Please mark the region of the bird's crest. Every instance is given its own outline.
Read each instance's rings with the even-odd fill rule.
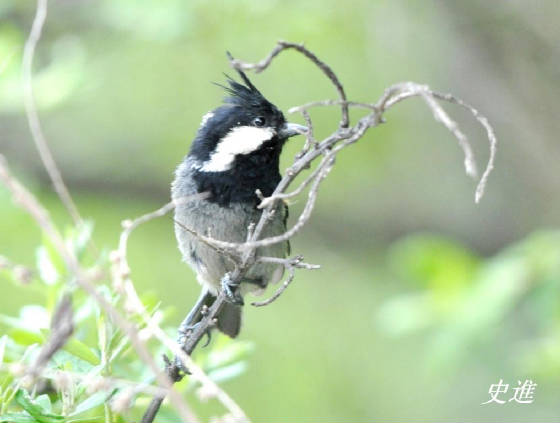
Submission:
[[[224,89],[228,95],[223,102],[248,108],[259,108],[270,104],[253,84],[244,72],[236,67],[236,70],[240,76],[244,84],[239,83],[227,74],[224,74],[226,78],[228,86],[217,83],[216,84]],[[231,62],[234,59],[228,51],[227,54]]]

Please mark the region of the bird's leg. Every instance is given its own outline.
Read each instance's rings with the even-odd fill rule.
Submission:
[[[210,300],[211,294],[205,289],[203,289],[193,308],[191,310],[180,325],[178,330],[181,335],[186,335],[202,317],[202,313],[201,313],[203,306],[207,304],[208,300]]]
[[[237,290],[240,284],[239,282],[235,282],[231,279],[231,275],[227,272],[221,280],[221,285],[222,289],[226,296],[226,300],[230,303],[241,306],[245,304],[242,297]]]
[[[179,339],[177,340],[180,345],[184,344],[185,337],[188,337],[190,333],[196,326],[200,321],[203,316],[203,309],[207,306],[212,303],[213,296],[209,293],[207,289],[203,289],[197,301],[194,306],[179,327],[178,331],[179,333]]]
[[[205,313],[205,310],[213,301],[214,296],[207,291],[204,287],[196,303],[189,313],[180,325],[178,331],[179,334],[177,342],[182,349],[185,344],[186,340],[200,322]],[[175,357],[174,363],[180,370],[186,374],[190,374],[190,372],[186,369],[181,360],[177,357]],[[211,338],[210,327],[206,333],[208,338],[203,347],[207,346],[210,342]]]

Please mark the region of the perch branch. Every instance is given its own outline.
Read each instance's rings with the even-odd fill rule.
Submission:
[[[377,102],[372,104],[348,101],[342,85],[330,67],[302,45],[280,41],[264,59],[256,63],[248,63],[229,56],[231,64],[234,68],[242,70],[253,70],[258,73],[266,69],[281,52],[288,49],[294,49],[303,54],[322,71],[333,84],[339,95],[339,100],[327,100],[309,103],[290,109],[291,112],[300,112],[308,125],[307,140],[302,150],[296,155],[294,163],[287,169],[284,176],[270,197],[263,197],[261,192],[255,192],[261,201],[259,207],[262,211],[259,221],[250,229],[246,242],[236,243],[206,238],[205,242],[222,249],[240,254],[241,258],[229,276],[232,281],[240,283],[248,269],[258,260],[284,265],[288,272],[288,277],[278,290],[267,300],[251,303],[256,306],[263,306],[271,303],[281,295],[294,279],[296,268],[316,268],[312,265],[302,266],[301,259],[294,261],[258,256],[257,252],[258,248],[286,241],[292,237],[308,222],[314,207],[320,185],[333,168],[337,154],[343,149],[356,142],[363,137],[367,130],[385,122],[383,115],[388,109],[404,99],[415,96],[421,96],[432,111],[436,120],[441,122],[456,138],[465,155],[465,168],[468,175],[472,176],[476,175],[476,165],[473,153],[467,138],[457,125],[435,99],[456,103],[470,110],[481,124],[486,128],[491,148],[489,162],[477,187],[475,199],[478,202],[482,196],[488,175],[492,169],[496,147],[496,139],[492,129],[487,120],[471,107],[449,95],[444,95],[431,91],[429,87],[409,82],[398,84],[388,88]],[[306,203],[295,224],[283,234],[266,238],[261,238],[262,231],[276,210],[276,202],[297,196],[310,185]],[[313,125],[308,109],[323,106],[341,106],[342,118],[338,130],[319,142],[314,138]],[[219,293],[217,298],[198,324],[189,335],[181,340],[181,348],[186,354],[190,354],[208,330],[215,325],[216,319],[226,300],[224,293]],[[319,156],[323,157],[316,169],[294,190],[287,192],[288,188],[295,178],[311,165]],[[360,119],[354,126],[349,127],[348,107],[357,107],[367,109],[370,113]],[[155,417],[163,399],[160,397],[153,400],[142,421],[144,423],[151,423]],[[178,358],[167,368],[168,375],[177,376],[177,381],[182,378],[178,369]],[[199,239],[205,239],[198,234]]]

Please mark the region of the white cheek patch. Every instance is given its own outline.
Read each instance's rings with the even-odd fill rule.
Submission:
[[[208,172],[219,172],[229,170],[234,160],[236,155],[243,155],[248,154],[260,148],[262,144],[271,139],[275,136],[275,131],[271,128],[261,128],[250,126],[242,126],[234,128],[223,137],[218,144],[215,150],[211,155],[209,160],[202,164],[200,170]]]
[[[200,126],[202,127],[206,125],[207,121],[214,116],[214,113],[212,112],[207,112],[202,118]]]

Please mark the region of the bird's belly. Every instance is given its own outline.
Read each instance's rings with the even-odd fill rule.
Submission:
[[[218,240],[241,243],[246,240],[249,224],[258,222],[261,212],[248,205],[235,204],[225,207],[209,202],[200,202],[196,204],[179,205],[175,210],[175,232],[183,258],[196,272],[198,281],[211,292],[216,295],[220,289],[223,276],[234,269],[234,263],[223,253],[219,252],[189,232],[185,227],[191,230]],[[266,286],[279,280],[283,273],[283,267],[276,264],[258,262],[250,268],[246,275],[247,283],[242,284],[242,294],[249,292],[256,293],[262,292]],[[285,231],[283,213],[279,211],[265,228],[261,237],[268,237],[278,235]],[[263,247],[258,250],[258,255],[284,258],[287,255],[287,243],[280,243],[271,246]]]

